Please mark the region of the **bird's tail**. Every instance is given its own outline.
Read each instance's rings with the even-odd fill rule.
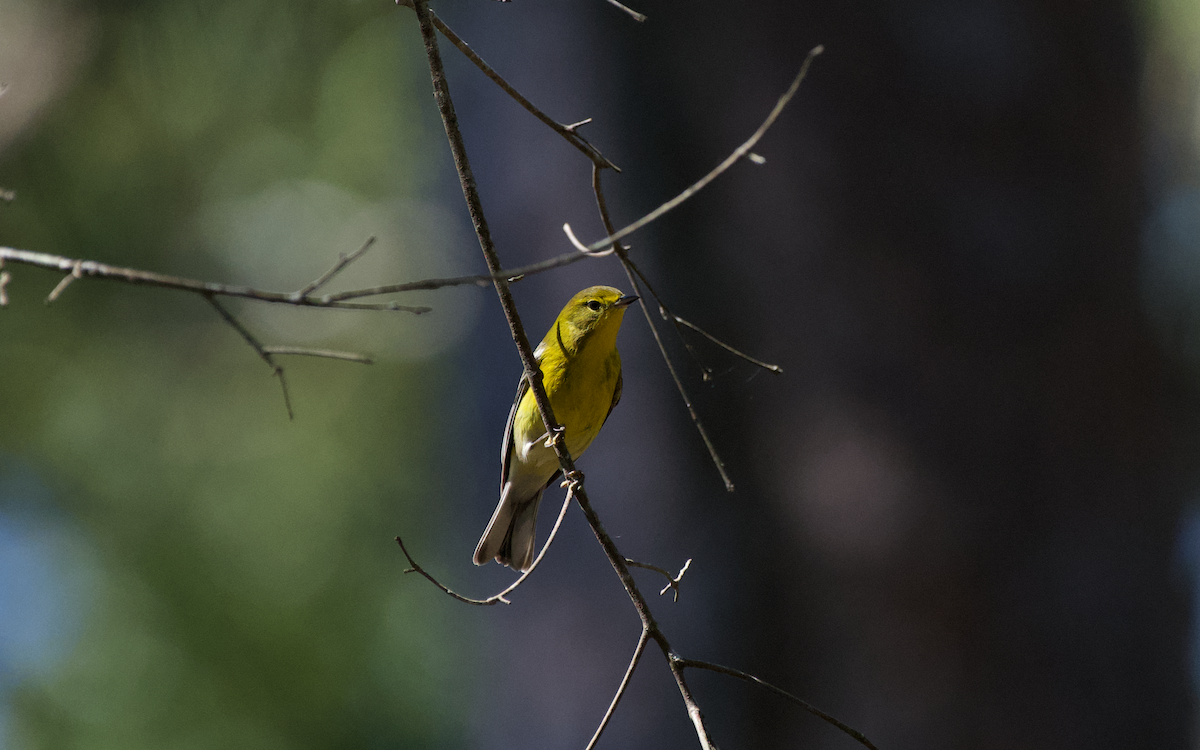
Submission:
[[[525,572],[531,567],[535,550],[537,513],[542,494],[541,488],[532,497],[519,500],[512,497],[512,484],[505,487],[504,495],[477,546],[473,560],[476,565],[482,565],[493,559],[518,571]]]

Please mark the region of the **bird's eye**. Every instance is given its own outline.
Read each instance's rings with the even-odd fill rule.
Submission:
[[[586,303],[588,308],[594,311],[600,311],[602,308],[602,303],[597,300],[591,300]]]

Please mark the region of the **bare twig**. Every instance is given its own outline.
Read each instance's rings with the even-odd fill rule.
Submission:
[[[639,22],[643,22],[647,20],[647,16],[631,9],[616,0],[608,0],[609,3],[617,7],[628,14],[635,20]]]
[[[359,354],[348,352],[281,346],[264,346],[263,351],[270,354],[311,356],[321,358],[327,358],[366,364],[372,364],[373,360],[368,357]]]
[[[682,325],[700,334],[713,343],[738,357],[766,370],[779,374],[783,374],[783,369],[779,366],[761,361],[727,344],[698,326],[677,315],[668,313],[669,319],[677,325]],[[665,306],[662,311],[666,312]]]
[[[568,490],[559,514],[544,545],[528,570],[502,591],[485,599],[474,599],[458,594],[447,587],[416,563],[399,536],[395,538],[411,567],[404,572],[415,572],[420,574],[449,596],[467,604],[486,606],[502,603],[507,604],[512,603],[506,597],[526,580],[539,565],[557,534],[574,496],[574,483],[568,483]]]
[[[705,330],[670,311],[640,269],[628,256],[624,255],[622,260],[638,277],[658,304],[660,316],[665,320],[673,323],[678,331],[681,326],[689,328],[699,333],[713,343],[731,353],[759,367],[778,374],[782,374],[783,370],[780,366],[764,362],[745,353],[720,340]],[[683,338],[684,344],[697,360],[699,360],[691,346]],[[700,365],[707,381],[711,369]]]
[[[633,655],[614,696],[600,723],[594,733],[585,750],[593,750],[612,717],[628,686],[634,672],[644,653],[645,647],[650,639],[650,632],[643,628]]]
[[[279,379],[288,415],[290,420],[295,419],[283,368],[275,362],[273,355],[230,313],[211,295],[205,295],[207,300],[227,323],[237,331],[248,344],[259,354],[260,358],[272,368],[274,375]]]
[[[363,255],[374,243],[376,238],[371,235],[356,252],[348,255],[340,254],[337,262],[323,275],[292,295],[296,298],[301,299],[307,297],[329,281],[348,265]]]
[[[499,279],[512,283],[524,277],[566,266],[596,256],[575,252],[571,252],[524,266],[508,269],[498,269],[492,273],[456,277],[434,278],[354,290],[323,296],[322,298],[333,302],[379,295],[421,290],[432,290],[449,287],[471,285],[482,286],[493,284]]]
[[[271,292],[248,287],[207,282],[100,263],[95,261],[75,259],[47,253],[0,247],[0,259],[31,266],[69,273],[79,278],[85,277],[172,289],[196,293],[208,297],[221,296],[251,299],[262,302],[308,307],[367,310],[393,310],[421,314],[429,312],[431,308],[420,306],[407,306],[394,303],[364,304],[345,302],[330,295],[318,297],[300,295],[296,292]]]
[[[688,559],[680,570],[678,574],[674,576],[667,570],[651,564],[642,563],[626,558],[625,560],[628,565],[657,572],[664,576],[668,580],[668,584],[659,592],[660,596],[664,595],[668,590],[674,590],[673,601],[678,601],[679,591],[679,584],[692,563],[692,559]]]
[[[639,303],[645,319],[668,370],[693,423],[701,437],[720,476],[728,492],[733,492],[735,487],[718,452],[689,396],[685,387],[676,370],[651,314],[646,300],[642,294],[632,269],[634,269],[626,251],[619,241],[614,241],[611,248],[619,257],[635,294],[640,297]],[[613,226],[604,196],[600,171],[594,165],[593,170],[593,189],[605,231],[611,235]],[[573,236],[568,227],[564,224],[564,229],[569,236]],[[658,295],[652,291],[657,300]]]
[[[569,125],[563,125],[544,113],[496,72],[463,40],[438,17],[433,11],[429,10],[428,15],[435,27],[490,79],[495,83],[520,105],[554,131],[560,135],[596,164],[620,172],[619,168],[605,157],[591,144],[575,131],[580,126],[592,118]]]
[[[66,275],[50,293],[47,297],[46,302],[47,305],[55,301],[67,287],[73,281],[81,277],[81,261],[76,261],[70,273]]]
[[[606,247],[652,222],[689,199],[748,153],[773,124],[791,99],[806,76],[812,60],[824,51],[823,46],[817,46],[808,53],[796,77],[764,121],[753,135],[720,164],[706,175],[678,195],[636,221],[600,240],[588,245],[589,250],[597,250]]]
[[[770,691],[790,701],[816,716],[836,727],[871,750],[878,750],[865,735],[840,721],[836,718],[798,697],[758,677],[742,671],[708,662],[681,658],[677,660],[681,669],[691,668],[702,669],[716,672],[761,685]]]

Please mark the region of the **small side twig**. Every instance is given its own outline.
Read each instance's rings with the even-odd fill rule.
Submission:
[[[293,293],[293,297],[298,300],[308,296],[322,287],[348,265],[362,256],[374,244],[376,237],[370,236],[358,250],[350,254],[339,254],[339,259],[326,273],[301,289]]]
[[[739,349],[733,347],[691,322],[668,310],[666,304],[655,290],[646,276],[627,254],[621,259],[642,281],[649,293],[659,305],[659,313],[661,318],[675,325],[678,332],[680,324],[695,331],[702,336],[733,355],[771,372],[782,374],[784,368],[755,358]],[[696,360],[700,360],[688,342],[684,341],[684,345]],[[709,380],[709,367],[700,366],[704,374],[704,379]]]
[[[252,347],[264,362],[270,366],[280,383],[289,420],[293,420],[294,416],[287,384],[282,366],[275,362],[273,355],[243,325],[212,296],[208,295],[206,299],[226,322]]]
[[[652,564],[641,563],[625,557],[626,563],[632,566],[657,572],[664,576],[668,580],[668,584],[659,592],[660,596],[664,595],[668,590],[674,590],[673,601],[677,603],[680,590],[679,585],[683,577],[689,568],[692,562],[691,558],[688,559],[680,570],[678,574],[674,576],[667,570]]]
[[[373,364],[373,360],[366,356],[350,352],[282,346],[264,346],[262,351],[272,354],[309,356],[313,357],[334,359],[365,364]]]
[[[608,0],[609,3],[620,9],[629,15],[635,20],[639,22],[644,22],[647,20],[647,16],[632,9],[615,0]]]
[[[72,282],[81,277],[81,261],[76,261],[69,274],[68,273],[50,293],[45,301],[47,305],[53,303]]]

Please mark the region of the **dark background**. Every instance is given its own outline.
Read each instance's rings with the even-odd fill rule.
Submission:
[[[600,514],[626,556],[674,569],[693,559],[679,602],[654,601],[655,613],[681,654],[748,670],[832,712],[885,748],[1189,747],[1194,723],[1191,606],[1200,536],[1195,510],[1197,365],[1200,361],[1200,192],[1196,191],[1197,11],[1164,3],[968,2],[643,3],[641,26],[604,2],[476,1],[433,8],[519,89],[562,122],[597,118],[582,131],[624,170],[603,178],[617,223],[633,220],[704,174],[754,131],[814,45],[826,45],[794,102],[756,149],[766,164],[741,163],[689,203],[631,239],[633,254],[673,311],[786,372],[762,372],[689,335],[710,382],[670,329],[661,329],[738,488],[725,491],[636,310],[623,326],[626,396],[581,466]],[[40,304],[56,277],[17,267],[0,324],[0,685],[12,747],[583,747],[601,716],[637,641],[637,620],[578,512],[535,577],[503,608],[467,609],[409,576],[389,537],[402,532],[418,558],[464,594],[485,595],[512,578],[495,566],[473,569],[469,554],[494,505],[499,438],[520,367],[491,290],[466,289],[403,300],[436,307],[422,318],[238,308],[258,331],[282,342],[370,350],[376,366],[301,361],[288,366],[298,418],[289,425],[270,373],[198,299],[81,281],[49,309]],[[382,243],[347,286],[481,271],[435,116],[412,11],[379,3],[330,3],[309,10],[262,2],[54,4],[52,22],[22,36],[78,57],[36,106],[16,97],[37,86],[15,62],[0,108],[32,113],[0,133],[0,184],[19,196],[0,210],[0,244],[269,288],[297,288],[373,233]],[[452,89],[502,260],[510,267],[566,251],[560,225],[599,238],[588,164],[443,44]],[[720,747],[855,747],[851,739],[764,691],[714,675],[691,676]],[[661,656],[651,647],[601,747],[689,748],[697,741]],[[534,338],[573,292],[591,283],[629,284],[611,258],[523,280],[513,290]],[[32,16],[14,4],[7,28]]]

